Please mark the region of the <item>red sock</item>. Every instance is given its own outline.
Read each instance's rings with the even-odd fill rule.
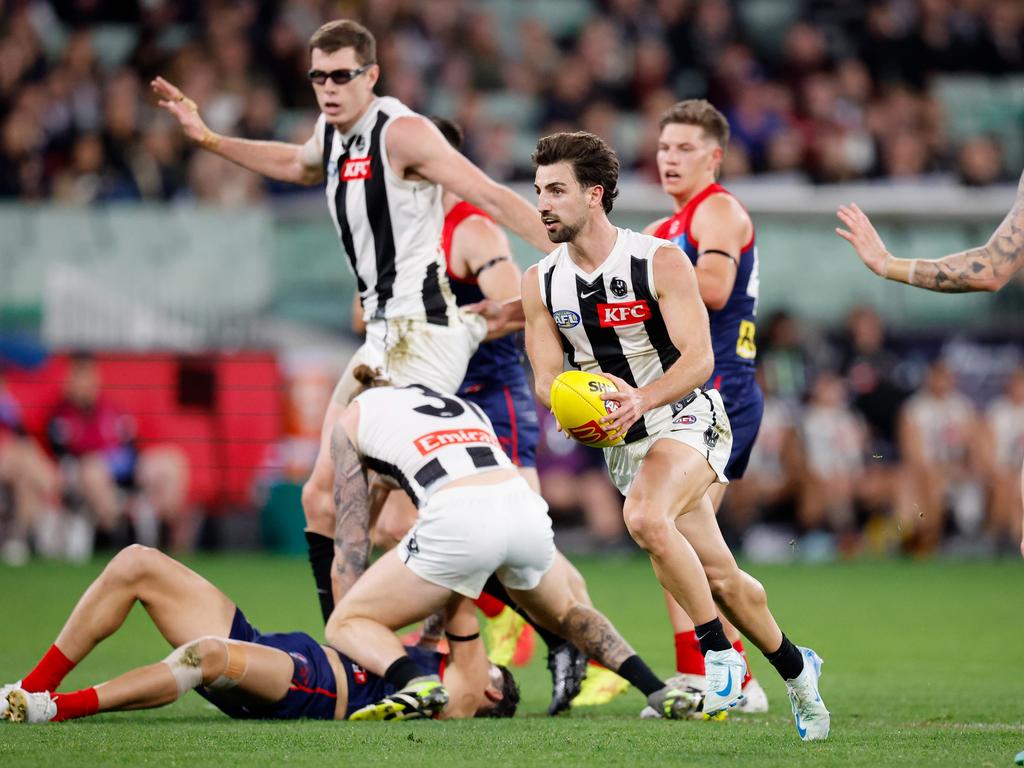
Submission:
[[[691,674],[705,676],[704,658],[700,649],[700,645],[694,630],[686,632],[679,633],[674,636],[676,652],[676,668],[679,673]]]
[[[69,660],[54,643],[32,671],[22,680],[22,688],[28,692],[55,691],[69,672],[75,667],[76,663]]]
[[[85,717],[96,714],[99,708],[98,695],[94,686],[86,689],[73,692],[56,694],[53,698],[57,705],[57,713],[53,722],[65,721],[69,719]]]
[[[480,597],[474,601],[475,605],[483,612],[486,617],[491,618],[497,617],[505,608],[505,604],[496,598],[486,593],[481,593]]]
[[[746,674],[742,682],[741,688],[745,688],[752,678],[749,661],[743,644],[742,639],[737,639],[732,645],[735,650],[740,653],[746,663],[747,669]]]

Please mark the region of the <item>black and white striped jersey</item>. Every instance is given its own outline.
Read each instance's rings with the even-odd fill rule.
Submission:
[[[420,318],[434,324],[447,325],[456,315],[455,302],[448,283],[440,243],[443,222],[442,189],[432,182],[400,179],[388,163],[385,139],[388,126],[397,117],[417,114],[393,97],[378,97],[370,104],[366,114],[344,135],[320,116],[314,134],[322,157],[328,206],[350,266],[356,277],[366,319]]]
[[[397,482],[418,506],[423,506],[430,495],[453,481],[481,473],[514,466],[501,448],[489,419],[477,405],[452,395],[440,394],[422,385],[417,384],[404,387],[381,387],[367,390],[354,399],[360,408],[356,448],[367,467]]]
[[[653,256],[659,248],[671,244],[663,240],[620,228],[615,245],[606,260],[593,273],[586,273],[570,259],[567,244],[562,244],[539,263],[538,275],[542,300],[551,314],[560,333],[564,350],[571,366],[590,372],[609,372],[639,388],[660,377],[681,355],[671,340],[660,310],[653,272]],[[669,405],[650,411],[630,428],[624,440],[628,443],[655,434],[672,421],[672,410]]]

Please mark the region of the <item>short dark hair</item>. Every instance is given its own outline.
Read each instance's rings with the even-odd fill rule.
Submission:
[[[552,165],[561,162],[570,164],[577,182],[584,188],[600,186],[604,189],[602,204],[606,213],[610,213],[618,193],[617,186],[619,170],[619,161],[615,153],[603,139],[591,133],[581,131],[556,133],[540,139],[531,157],[535,167]]]
[[[496,665],[502,676],[502,690],[503,698],[495,703],[494,707],[484,713],[481,717],[500,718],[510,718],[514,716],[521,697],[520,689],[508,667],[501,665]]]
[[[374,36],[367,28],[355,21],[344,19],[324,23],[311,37],[309,43],[309,50],[319,49],[328,55],[347,47],[353,47],[358,64],[363,65],[376,63],[376,42]]]
[[[443,117],[434,115],[429,118],[440,131],[449,144],[457,150],[461,150],[464,139],[464,134],[462,128],[456,123]]]
[[[663,129],[667,125],[676,123],[680,124],[695,125],[701,127],[706,134],[711,137],[724,149],[728,146],[730,135],[730,128],[727,118],[707,100],[701,99],[691,99],[678,102],[667,109],[662,115],[659,121],[659,129]]]

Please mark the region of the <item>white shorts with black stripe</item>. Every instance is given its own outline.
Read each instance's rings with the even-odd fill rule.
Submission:
[[[421,319],[409,319],[373,320],[368,323],[365,342],[353,356],[335,389],[333,397],[335,402],[346,404],[362,389],[351,375],[357,365],[364,364],[381,370],[395,386],[421,384],[440,393],[453,394],[458,391],[466,372],[469,361],[487,332],[486,322],[481,316],[460,311],[457,318],[449,326],[433,324]]]
[[[473,485],[439,490],[430,496],[415,524],[398,545],[398,555],[409,569],[425,580],[473,599],[478,598],[485,583],[493,572],[508,589],[527,590],[535,588],[554,562],[555,552],[552,529],[547,505],[520,476],[494,485]]]
[[[669,439],[691,446],[704,456],[722,484],[729,484],[724,472],[731,453],[732,439],[731,429],[720,394],[716,389],[706,390],[696,390],[692,399],[688,397],[683,408],[674,415],[671,421],[657,433],[630,443],[604,449],[605,458],[612,481],[623,495],[627,495],[642,462],[651,446],[658,440]]]

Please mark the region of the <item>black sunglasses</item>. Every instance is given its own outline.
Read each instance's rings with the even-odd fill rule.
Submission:
[[[339,69],[328,72],[320,70],[309,70],[308,77],[310,81],[319,85],[324,85],[329,78],[334,84],[343,85],[347,83],[366,72],[375,63],[371,62],[356,69]]]

